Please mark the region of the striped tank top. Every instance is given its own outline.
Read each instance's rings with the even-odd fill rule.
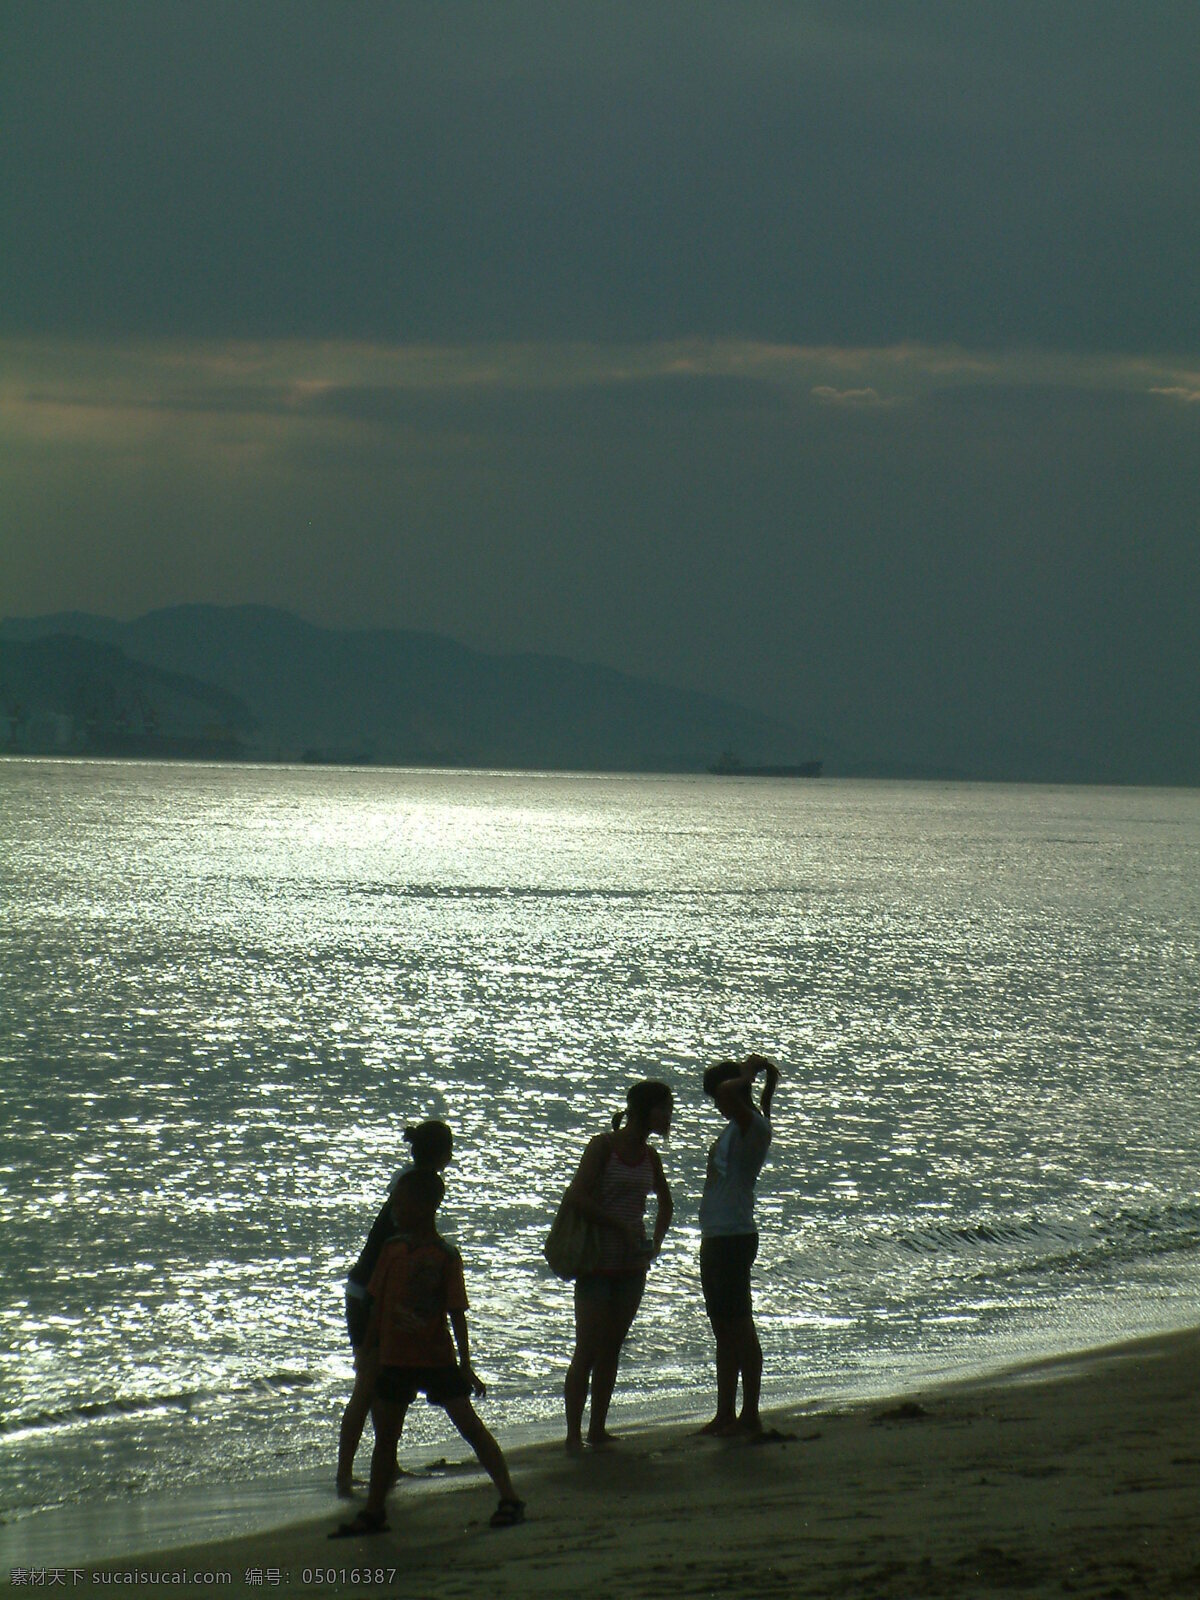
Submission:
[[[638,1162],[630,1164],[614,1150],[610,1154],[602,1176],[598,1194],[599,1202],[607,1214],[623,1224],[634,1224],[644,1239],[644,1216],[646,1201],[654,1183],[654,1168],[648,1147]],[[601,1253],[598,1271],[607,1275],[644,1271],[647,1259],[631,1249],[627,1239],[610,1228],[601,1228]]]

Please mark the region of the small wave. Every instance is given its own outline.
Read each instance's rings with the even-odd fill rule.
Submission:
[[[281,1371],[277,1373],[255,1379],[248,1383],[224,1392],[287,1392],[312,1386],[316,1380],[313,1374],[306,1372]]]
[[[713,886],[698,884],[672,888],[660,885],[648,888],[580,886],[514,886],[496,885],[394,884],[348,884],[338,892],[356,899],[385,899],[442,902],[472,901],[487,902],[553,902],[615,904],[650,901],[677,902],[742,901],[816,893],[815,886],[790,884],[724,885]]]
[[[1004,1276],[1011,1278],[1039,1275],[1081,1277],[1107,1269],[1179,1254],[1200,1252],[1200,1203],[1172,1203],[1143,1209],[1124,1208],[1110,1214],[1098,1213],[1081,1224],[1070,1249],[1042,1254],[1008,1268]]]
[[[894,1242],[914,1254],[937,1255],[949,1250],[970,1251],[981,1246],[1023,1244],[1046,1237],[1067,1241],[1074,1239],[1075,1233],[1066,1226],[1033,1218],[1011,1220],[992,1219],[969,1224],[951,1224],[933,1225],[899,1235]]]
[[[202,1388],[109,1399],[0,1419],[0,1438],[19,1434],[45,1432],[110,1420],[167,1411],[188,1413],[213,1399],[259,1393],[283,1393],[309,1387],[317,1380],[309,1373],[283,1371],[218,1388]]]
[[[951,1254],[978,1255],[989,1264],[979,1265],[978,1281],[1013,1280],[1028,1276],[1080,1276],[1109,1267],[1200,1250],[1200,1203],[1178,1202],[1140,1209],[1130,1208],[1054,1220],[1029,1217],[931,1225],[892,1236],[889,1243],[911,1254],[931,1258]]]
[[[615,902],[646,900],[661,891],[646,889],[618,889],[555,887],[423,884],[357,884],[346,886],[345,894],[357,898],[387,898],[401,900],[438,901],[569,901]]]

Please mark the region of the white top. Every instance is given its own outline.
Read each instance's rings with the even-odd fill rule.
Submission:
[[[771,1140],[770,1122],[758,1111],[750,1107],[751,1124],[744,1134],[732,1118],[710,1149],[706,1180],[699,1211],[702,1238],[753,1234],[757,1232],[754,1216],[754,1185],[765,1159]]]

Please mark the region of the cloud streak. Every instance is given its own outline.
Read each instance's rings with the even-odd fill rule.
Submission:
[[[190,429],[206,420],[224,434],[240,422],[282,443],[297,430],[414,424],[475,410],[483,421],[517,399],[545,396],[563,405],[586,395],[641,415],[652,401],[667,410],[818,404],[849,410],[872,410],[957,392],[1020,389],[1156,396],[1189,404],[1200,398],[1200,368],[1156,357],[1101,356],[1049,351],[980,351],[907,343],[891,347],[801,347],[732,340],[651,342],[617,347],[582,343],[412,346],[333,341],[106,343],[27,339],[0,341],[0,430],[11,440],[120,445],[129,440],[145,442],[177,420]]]

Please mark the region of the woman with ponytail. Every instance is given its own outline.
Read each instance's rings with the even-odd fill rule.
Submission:
[[[673,1109],[673,1093],[664,1082],[644,1081],[631,1086],[626,1095],[626,1111],[613,1116],[613,1131],[590,1140],[568,1191],[569,1200],[585,1215],[600,1223],[601,1251],[599,1269],[575,1280],[576,1344],[564,1385],[568,1452],[577,1453],[584,1449],[583,1414],[591,1388],[591,1409],[586,1441],[595,1448],[613,1441],[605,1426],[622,1348],[641,1299],[648,1266],[658,1254],[671,1221],[672,1201],[658,1152],[647,1142],[651,1134],[667,1135]],[[651,1191],[658,1197],[653,1238],[645,1237],[644,1208]]]
[[[366,1289],[383,1248],[396,1231],[392,1210],[392,1195],[400,1178],[413,1169],[441,1173],[453,1157],[453,1134],[448,1125],[439,1121],[428,1121],[404,1130],[404,1138],[411,1148],[411,1166],[396,1174],[389,1186],[387,1199],[373,1223],[360,1256],[348,1273],[345,1298],[347,1326],[354,1359],[355,1382],[340,1425],[336,1489],[343,1498],[353,1493],[353,1463],[368,1413],[371,1407],[379,1364],[378,1345],[367,1342],[371,1303]]]

